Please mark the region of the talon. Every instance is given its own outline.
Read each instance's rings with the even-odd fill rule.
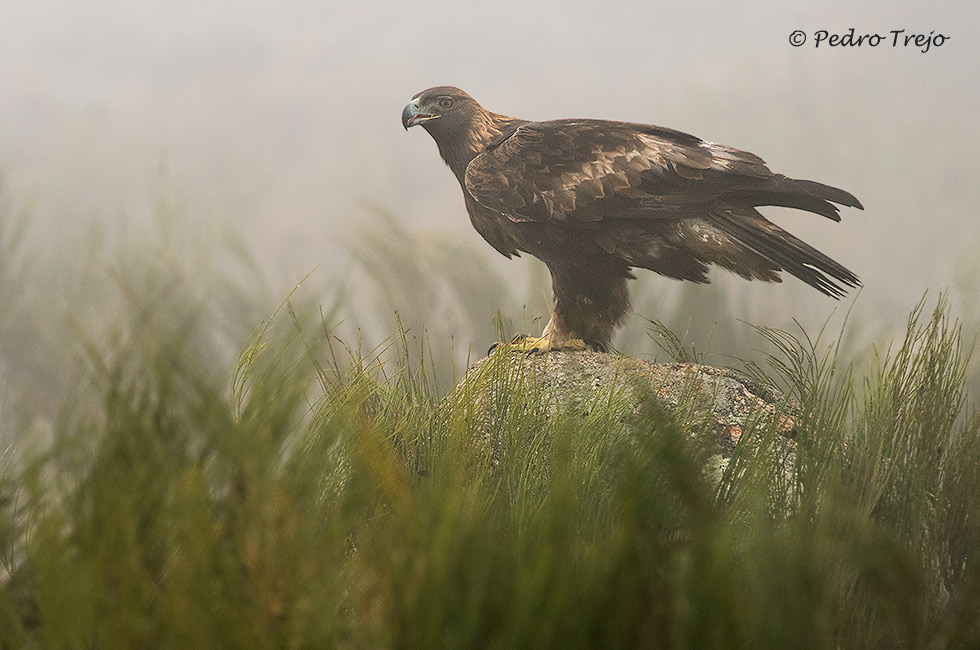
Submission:
[[[520,351],[528,357],[535,355],[541,355],[553,349],[550,338],[546,337],[534,337],[526,334],[522,334],[515,337],[507,347],[512,350]]]
[[[528,357],[535,355],[541,355],[553,351],[563,350],[572,351],[583,351],[588,346],[580,339],[566,339],[559,345],[554,345],[552,336],[533,337],[526,334],[519,334],[508,343],[495,343],[488,352],[488,356],[495,351],[520,351]]]

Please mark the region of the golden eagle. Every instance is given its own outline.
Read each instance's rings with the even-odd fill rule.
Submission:
[[[838,297],[861,282],[851,271],[767,220],[755,209],[759,206],[781,206],[808,211],[839,222],[838,205],[863,208],[849,192],[815,182],[772,173],[759,156],[667,128],[644,124],[588,119],[565,119],[537,123],[489,112],[459,88],[444,86],[421,91],[402,110],[403,127],[421,125],[434,139],[442,157],[459,181],[472,225],[493,247],[508,258],[524,251],[542,260],[552,273],[554,312],[540,339],[526,339],[519,348],[543,352],[557,347],[607,349],[615,327],[623,321],[630,309],[627,281],[635,268],[645,268],[672,278],[705,283],[709,264],[715,264],[748,279],[780,282],[779,271],[785,270],[828,296]]]

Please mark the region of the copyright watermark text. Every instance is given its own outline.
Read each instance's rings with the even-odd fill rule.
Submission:
[[[876,47],[881,46],[897,48],[914,48],[923,53],[927,52],[932,48],[940,48],[951,38],[934,30],[927,34],[909,32],[904,29],[896,29],[881,33],[857,33],[854,27],[842,33],[833,33],[827,30],[816,30],[809,36],[804,30],[794,30],[789,36],[789,43],[795,47],[800,47],[806,44],[809,39],[815,48],[826,47]]]

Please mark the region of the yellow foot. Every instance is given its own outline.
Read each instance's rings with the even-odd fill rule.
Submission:
[[[558,350],[581,351],[586,350],[586,345],[582,339],[569,339],[558,345],[553,345],[551,336],[533,337],[524,334],[516,336],[509,344],[494,343],[488,351],[488,355],[496,352],[508,352],[519,351],[529,356]]]

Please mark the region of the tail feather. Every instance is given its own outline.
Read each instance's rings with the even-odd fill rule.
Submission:
[[[839,298],[847,294],[847,289],[860,286],[860,280],[855,274],[829,257],[770,222],[753,208],[729,208],[711,212],[712,223],[757,254],[769,260],[780,269],[789,273],[826,295]]]
[[[783,176],[783,181],[789,181],[800,191],[806,194],[813,196],[845,206],[863,209],[862,205],[858,199],[847,191],[817,182],[808,180],[789,179]]]
[[[778,206],[799,209],[818,214],[835,221],[840,221],[838,205],[863,209],[857,198],[844,190],[813,181],[788,178],[782,175],[775,175],[766,181],[763,185],[731,192],[726,196],[740,199],[753,206]]]

